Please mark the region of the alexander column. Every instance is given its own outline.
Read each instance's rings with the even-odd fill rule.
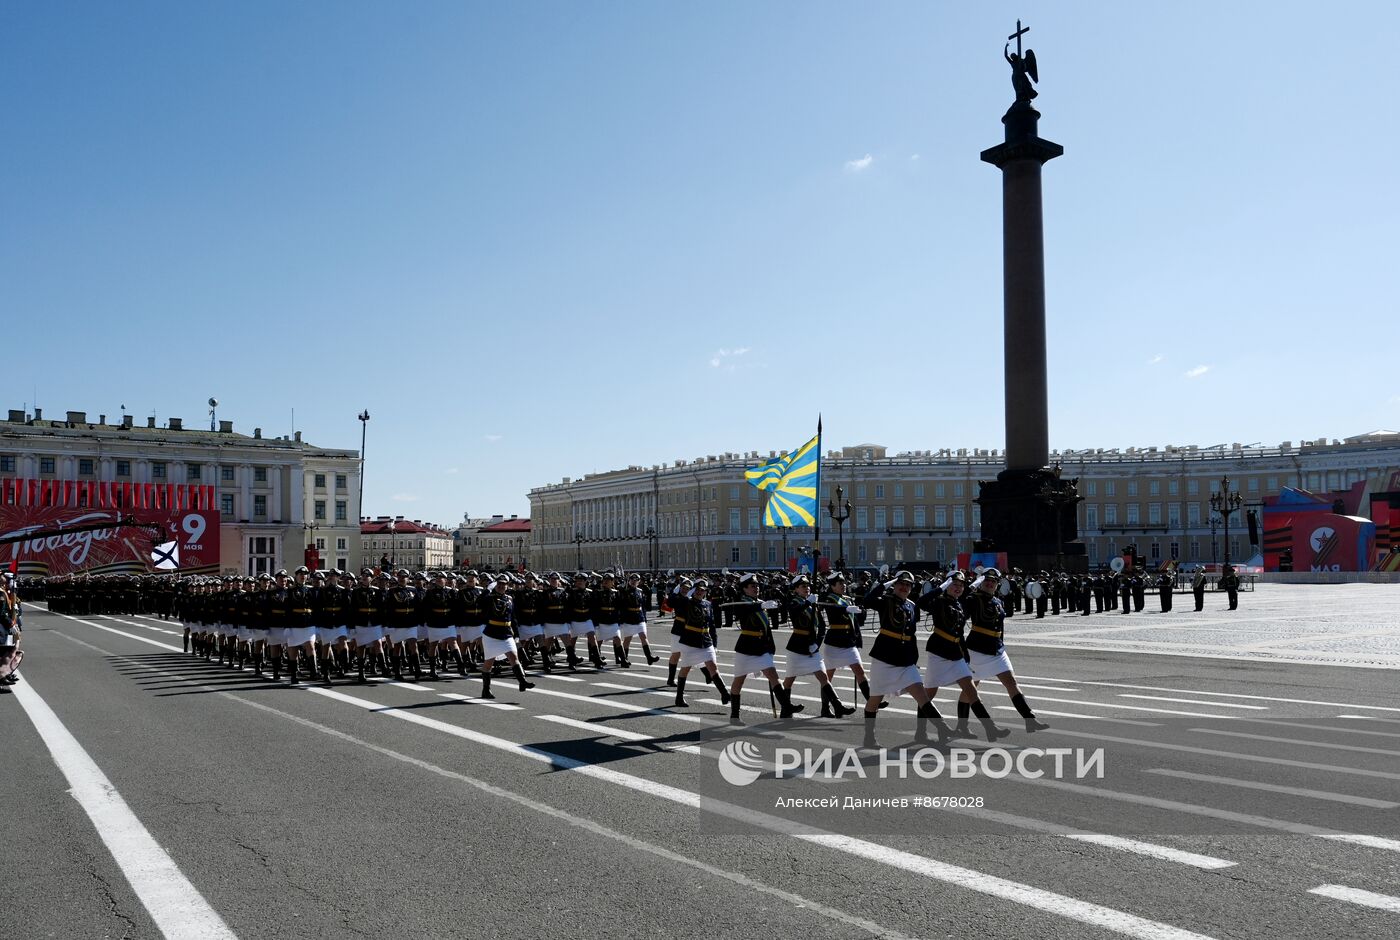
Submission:
[[[1037,95],[1038,69],[1034,51],[1022,48],[1022,36],[1030,30],[1017,21],[1017,29],[1009,38],[1002,54],[1011,67],[1015,100],[1003,118],[1005,142],[982,152],[981,158],[1003,172],[1003,253],[1006,468],[995,481],[981,481],[978,502],[982,509],[982,536],[978,550],[1007,552],[1009,565],[1031,571],[1054,568],[1057,563],[1074,570],[1086,570],[1082,544],[1077,542],[1077,480],[1061,479],[1059,468],[1049,469],[1046,336],[1041,178],[1042,164],[1063,154],[1063,147],[1038,136],[1039,113],[1030,104]],[[1017,52],[1010,53],[1009,40],[1017,42]]]

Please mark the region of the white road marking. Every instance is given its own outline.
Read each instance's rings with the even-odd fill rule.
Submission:
[[[1298,704],[1322,705],[1394,712],[1400,712],[1400,708],[1352,704],[1333,700],[1329,701],[1307,700],[1250,694],[1213,692],[1190,689],[1185,689],[1102,681],[1094,681],[1079,679],[1074,681],[1082,685],[1102,686],[1152,691],[1162,691],[1216,697],[1239,698],[1252,700],[1280,702]],[[1026,677],[1040,679],[1044,681],[1070,681],[1053,679],[1046,677]]]
[[[137,627],[163,633],[168,635],[183,636],[183,631],[179,632],[151,625],[125,620],[111,616],[107,616],[106,619],[129,626]]]
[[[1307,740],[1287,737],[1262,735],[1213,729],[1191,728],[1191,732],[1238,738],[1271,743],[1279,743],[1385,756],[1400,757],[1400,751],[1345,744]]]
[[[471,697],[456,693],[437,693],[439,697],[503,711],[523,710],[522,706],[510,703]]]
[[[37,730],[71,788],[69,792],[82,807],[134,891],[162,934],[168,938],[236,938],[234,934],[130,809],[125,800],[30,683],[23,683],[11,689]]]
[[[1201,935],[1102,906],[848,836],[828,833],[735,805],[724,804],[724,811],[734,818],[799,839],[870,859],[906,872],[914,872],[935,880],[1067,918],[1145,940],[1199,940]],[[307,691],[452,735],[484,746],[514,754],[696,809],[701,807],[701,797],[697,793],[559,755],[535,746],[524,745],[398,709],[378,709],[375,704],[329,689],[307,687]]]
[[[1054,711],[1036,708],[1034,713],[1038,716],[1063,717],[1092,720],[1096,721],[1142,727],[1160,727],[1162,723],[1084,714],[1060,711]],[[991,706],[991,710],[1001,710],[1015,713],[1015,707],[1010,705]]]
[[[668,744],[654,736],[620,729],[596,722],[590,722],[554,715],[536,715],[538,719],[591,732],[603,737],[611,737],[634,742],[653,742],[661,749],[699,755],[713,755],[719,752],[706,751],[695,745],[677,745]]]
[[[1268,706],[1261,706],[1232,703],[1213,702],[1195,699],[1175,698],[1128,693],[1120,693],[1118,697],[1123,698],[1190,704],[1218,707],[1255,710],[1268,710]]]
[[[1400,780],[1400,773],[1341,767],[1334,764],[1316,763],[1244,753],[1237,751],[1223,751],[1154,741],[1120,738],[1098,734],[1060,729],[1054,729],[1054,733],[1060,736],[1081,738],[1099,742],[1117,743],[1222,758],[1234,761],[1244,761],[1319,770],[1332,774],[1343,774],[1393,780]]]
[[[1400,841],[1363,834],[1329,833],[1327,834],[1318,834],[1321,838],[1390,851],[1400,852]]]
[[[1216,784],[1285,794],[1381,809],[1391,809],[1400,807],[1400,803],[1331,792],[1272,784],[1255,781],[1209,775],[1164,768],[1154,768],[1143,771],[1151,774]]]
[[[1337,715],[1338,718],[1400,724],[1400,719],[1391,719],[1371,716],[1367,716],[1347,714]]]
[[[1349,887],[1337,885],[1323,885],[1312,889],[1308,893],[1394,913],[1400,913],[1400,898]]]
[[[1048,833],[1079,841],[1208,870],[1214,870],[1236,866],[1234,862],[1147,842],[1115,836],[1093,833],[1056,823],[988,809],[959,809],[962,814],[1004,824],[1009,826]]]

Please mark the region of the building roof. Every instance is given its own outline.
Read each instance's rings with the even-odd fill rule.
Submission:
[[[360,530],[362,535],[381,534],[389,534],[393,525],[392,531],[395,535],[426,534],[448,536],[448,532],[430,523],[425,523],[420,520],[410,520],[399,518],[380,517],[373,520],[362,520]]]
[[[531,531],[531,523],[529,518],[512,518],[483,528],[478,531],[484,534],[516,533],[514,532],[527,533]]]
[[[261,428],[255,428],[252,436],[233,431],[233,421],[219,420],[217,431],[208,430],[196,422],[188,426],[178,417],[168,418],[165,426],[157,427],[155,417],[145,419],[145,424],[137,424],[134,415],[122,415],[117,423],[109,422],[107,414],[99,415],[96,421],[90,421],[86,412],[68,411],[61,419],[43,417],[39,408],[33,413],[11,409],[6,418],[0,421],[0,438],[9,437],[39,438],[44,437],[101,439],[111,441],[130,441],[137,444],[183,444],[213,446],[241,446],[309,452],[325,455],[359,457],[357,450],[318,447],[302,440],[301,431],[281,437],[263,437]]]

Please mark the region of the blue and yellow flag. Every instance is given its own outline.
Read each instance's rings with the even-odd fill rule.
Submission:
[[[819,424],[818,434],[793,452],[767,461],[757,467],[745,471],[746,480],[757,488],[770,493],[764,517],[764,524],[768,527],[817,526],[817,495],[819,486],[821,433]]]

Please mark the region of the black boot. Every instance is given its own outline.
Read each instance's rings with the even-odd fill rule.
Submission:
[[[279,654],[272,658],[273,674],[273,681],[280,681],[281,674],[282,658],[280,654]]]
[[[938,735],[938,744],[943,745],[951,737],[951,733],[943,718],[930,700],[919,708],[919,715],[924,716],[935,725]]]
[[[490,690],[492,676],[490,670],[485,670],[481,673],[483,683],[482,687],[481,698],[486,699],[494,699],[495,697]]]
[[[722,705],[729,705],[731,696],[723,683],[717,668],[711,673],[707,674],[706,678],[717,690],[720,696]]]
[[[688,707],[688,703],[685,701],[684,696],[686,681],[686,677],[679,677],[676,682],[676,692],[675,705],[678,707]]]
[[[581,662],[573,648],[567,648],[567,665],[571,672],[577,672],[577,669]]]
[[[421,680],[423,676],[421,657],[416,651],[411,657],[413,670],[415,681]]]
[[[361,652],[357,657],[357,677],[359,682],[363,683],[367,681],[366,676],[366,663],[367,653]]]
[[[804,710],[805,706],[801,704],[793,705],[791,699],[791,690],[780,685],[771,687],[780,705],[780,719],[787,719]]]
[[[952,737],[959,739],[965,739],[976,740],[975,735],[971,733],[968,724],[970,713],[970,703],[959,700],[957,704],[958,720],[957,726],[952,733]]]
[[[878,711],[872,712],[868,710],[864,712],[864,725],[865,729],[862,747],[872,749],[880,749],[880,745],[875,737],[875,727]]]
[[[729,725],[744,727],[745,724],[740,715],[740,710],[741,706],[740,701],[740,692],[731,694],[729,706],[730,710]]]
[[[829,682],[821,686],[821,695],[823,702],[821,716],[828,717],[844,718],[854,713],[856,709],[844,706],[840,700],[834,687]]]
[[[298,683],[299,658],[293,658],[290,662],[290,684],[294,685]]]
[[[648,665],[654,664],[660,660],[660,657],[654,656],[648,643],[644,639],[641,643],[643,653]]]
[[[858,687],[865,701],[869,702],[870,696],[870,688],[867,680],[861,679],[858,683]],[[888,702],[882,701],[878,707],[882,709],[888,705]]]
[[[521,665],[518,662],[512,665],[512,672],[518,683],[519,690],[523,692],[535,687],[534,683],[527,681]]]
[[[1027,703],[1023,694],[1019,693],[1010,699],[1020,715],[1024,718],[1027,732],[1049,729],[1049,725],[1038,721]]]
[[[466,665],[462,654],[459,649],[454,649],[451,654],[453,661],[457,668],[457,673],[464,678],[466,674]]]
[[[613,644],[614,662],[620,668],[630,668],[630,663],[628,663],[620,641],[614,639]]]
[[[984,703],[980,701],[970,704],[971,709],[983,725],[988,742],[993,742],[1010,734],[1009,730],[997,727]]]
[[[332,671],[329,662],[322,663],[321,678],[325,686],[329,687],[332,686]]]
[[[670,663],[668,669],[668,678],[666,682],[666,687],[672,687],[676,686],[677,663]]]

